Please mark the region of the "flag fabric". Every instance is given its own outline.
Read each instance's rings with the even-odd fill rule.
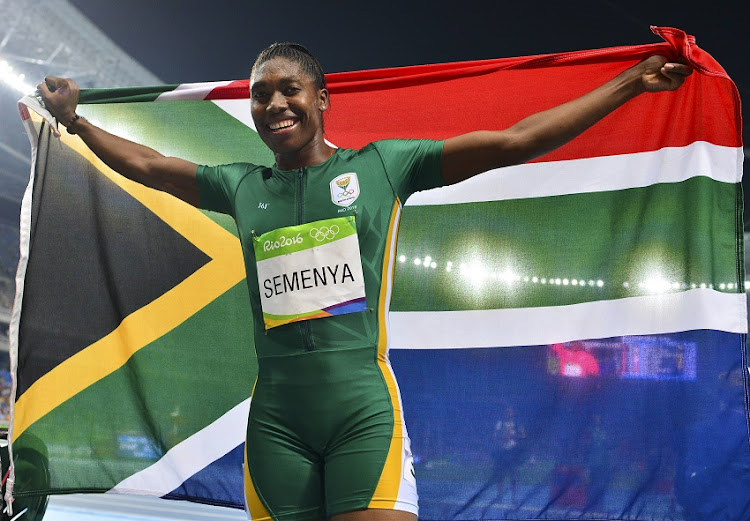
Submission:
[[[422,520],[522,519],[750,519],[750,442],[748,435],[746,328],[741,175],[742,155],[738,90],[718,63],[681,30],[654,28],[664,43],[515,58],[329,74],[332,105],[325,122],[327,139],[336,146],[354,148],[382,138],[445,138],[473,130],[506,128],[525,116],[575,98],[654,53],[690,63],[695,70],[679,91],[639,96],[560,149],[530,164],[491,171],[457,185],[416,194],[405,203],[390,306],[391,359],[399,382],[415,458]],[[193,208],[169,196],[134,184],[109,170],[74,136],[53,137],[47,122],[28,113],[33,99],[19,105],[33,145],[32,177],[22,205],[22,252],[10,333],[15,399],[10,437],[15,471],[11,493],[19,499],[74,492],[144,494],[243,508],[241,464],[246,420],[256,369],[241,250],[233,222],[225,216]],[[252,127],[247,81],[83,91],[79,113],[109,131],[169,154],[207,165],[243,161],[271,165],[273,158]]]

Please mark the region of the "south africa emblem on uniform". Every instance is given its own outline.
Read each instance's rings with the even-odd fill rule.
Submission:
[[[360,189],[358,181],[357,174],[352,172],[339,175],[330,182],[331,199],[333,203],[339,206],[346,207],[350,206],[358,197],[360,193]]]

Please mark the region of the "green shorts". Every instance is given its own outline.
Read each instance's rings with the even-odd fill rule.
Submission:
[[[373,348],[312,352],[287,356],[259,358],[259,372],[251,403],[246,442],[245,467],[245,492],[248,512],[252,520],[299,521],[326,518],[339,513],[369,508],[403,510],[417,514],[417,494],[408,436],[404,425],[397,386],[388,362]]]

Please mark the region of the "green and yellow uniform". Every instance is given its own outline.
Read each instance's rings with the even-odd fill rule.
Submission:
[[[388,312],[398,226],[403,202],[414,192],[442,185],[441,170],[442,142],[419,140],[389,140],[372,143],[359,150],[338,149],[326,162],[292,171],[247,164],[197,168],[202,207],[234,216],[243,248],[252,307],[259,372],[253,394],[246,441],[245,492],[250,518],[299,521],[367,508],[384,508],[417,512],[417,497],[408,438],[404,424],[398,388],[388,361]],[[364,280],[367,311],[291,323],[265,330],[260,300],[263,283],[258,281],[253,239],[277,228],[354,215]]]

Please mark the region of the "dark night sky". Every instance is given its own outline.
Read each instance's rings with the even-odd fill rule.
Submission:
[[[97,0],[69,0],[127,52],[167,83],[239,79],[246,77],[255,54],[272,41],[295,41],[309,47],[319,58],[327,72],[513,56],[655,42],[660,40],[650,32],[649,25],[666,25],[686,30],[728,70],[748,98],[748,85],[747,0],[665,1],[617,0],[548,2],[539,0],[497,1],[458,0],[451,2],[440,1],[378,0],[371,2],[303,2],[296,0],[261,2],[254,1],[134,0],[116,2]]]

